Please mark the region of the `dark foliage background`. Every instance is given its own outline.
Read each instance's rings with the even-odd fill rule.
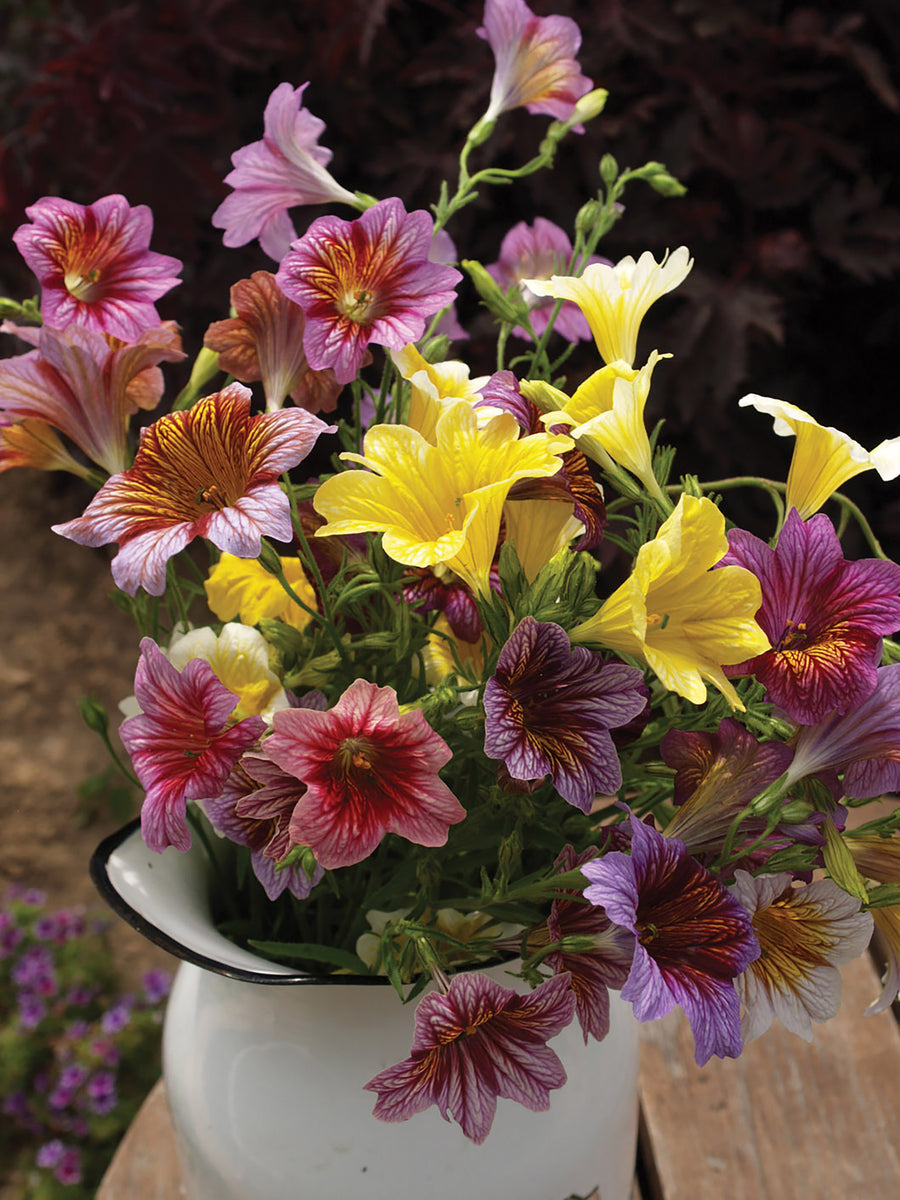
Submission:
[[[713,477],[746,469],[783,479],[793,440],[773,439],[770,419],[735,408],[738,397],[751,390],[791,401],[871,446],[897,433],[894,349],[900,339],[900,204],[896,168],[900,24],[895,0],[834,4],[777,3],[773,0],[533,0],[536,12],[571,14],[583,31],[582,70],[611,93],[606,113],[561,149],[557,170],[482,198],[456,217],[449,229],[465,256],[492,262],[511,223],[543,214],[569,229],[580,204],[599,187],[598,158],[610,151],[624,167],[659,158],[689,187],[685,198],[665,200],[636,183],[627,194],[627,215],[603,245],[609,257],[688,244],[697,262],[686,283],[653,310],[643,329],[640,354],[655,347],[675,354],[654,376],[650,418],[667,417],[664,437],[680,444],[677,467]],[[184,284],[161,303],[163,315],[180,320],[192,351],[209,322],[225,315],[230,283],[270,263],[256,246],[225,252],[208,219],[223,196],[232,150],[260,137],[265,99],[278,82],[309,83],[305,103],[328,123],[322,142],[335,152],[331,170],[342,184],[425,208],[453,170],[464,133],[486,107],[493,63],[489,47],[477,35],[483,0],[312,0],[288,6],[277,0],[140,0],[124,6],[100,0],[0,0],[0,292],[21,296],[34,286],[8,239],[39,195],[63,195],[84,204],[115,190],[152,207],[156,220],[153,248],[185,260]],[[846,489],[873,512],[880,536],[900,544],[899,490],[868,472]],[[503,166],[527,160],[547,121],[520,111],[503,116],[491,145]],[[474,337],[464,352],[476,370],[490,370],[489,325],[470,294],[461,309]],[[596,366],[591,348],[570,365],[574,381]],[[319,212],[299,210],[298,229]]]

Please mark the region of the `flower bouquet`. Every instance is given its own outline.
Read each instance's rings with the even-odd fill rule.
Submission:
[[[263,138],[235,152],[228,196],[211,218],[230,247],[254,241],[278,266],[234,283],[230,316],[210,326],[183,391],[152,421],[165,389],[160,365],[185,358],[176,324],[160,319],[154,303],[177,283],[181,263],[150,249],[152,214],[114,194],[85,207],[54,196],[37,200],[13,239],[41,285],[40,301],[3,301],[4,330],[30,347],[0,363],[0,464],[70,471],[98,487],[85,511],[54,530],[90,548],[114,544],[115,601],[133,615],[142,636],[133,692],[118,732],[142,789],[142,836],[153,853],[203,842],[218,870],[213,901],[221,929],[237,943],[303,971],[385,977],[415,1009],[411,1055],[366,1081],[378,1119],[401,1122],[433,1104],[476,1144],[488,1137],[499,1097],[544,1110],[566,1074],[548,1041],[576,1021],[586,1041],[606,1037],[611,988],[646,1022],[681,1006],[694,1034],[697,1061],[736,1055],[776,1019],[804,1039],[840,1005],[839,965],[864,951],[876,926],[891,957],[876,1011],[891,1004],[900,989],[900,823],[895,812],[854,823],[851,810],[900,786],[900,653],[888,637],[900,629],[900,567],[886,559],[860,510],[836,489],[859,471],[900,474],[900,438],[869,451],[790,403],[754,395],[741,399],[796,441],[788,480],[672,478],[674,453],[644,421],[652,378],[669,354],[637,355],[642,317],[692,270],[688,249],[609,262],[597,254],[630,186],[643,180],[665,197],[682,189],[660,162],[622,171],[609,154],[600,161],[601,187],[575,215],[572,236],[543,218],[511,228],[493,265],[460,258],[447,227],[480,192],[551,167],[558,144],[601,114],[606,96],[579,72],[579,31],[567,17],[536,17],[521,0],[486,0],[482,35],[496,59],[489,108],[464,139],[455,187],[445,183],[431,213],[348,190],[330,175],[322,122],[305,107],[304,86],[280,83],[265,106]],[[481,164],[502,114],[519,106],[552,119],[532,160],[515,169]],[[473,286],[497,325],[495,361],[475,364],[450,357],[449,344],[466,339],[453,306],[460,286]],[[723,502],[736,487],[760,489],[773,503],[766,539],[729,522]],[[308,204],[342,205],[356,216],[320,215],[299,237],[288,210]],[[598,361],[584,379],[564,371],[576,345],[594,340]],[[847,561],[840,540],[848,520],[867,538],[873,557]],[[114,751],[105,712],[88,703],[85,714]],[[505,962],[508,985],[483,971]]]

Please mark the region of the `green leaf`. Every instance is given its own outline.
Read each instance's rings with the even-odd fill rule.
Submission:
[[[250,947],[274,959],[303,959],[324,963],[347,970],[356,975],[371,975],[369,969],[359,957],[352,953],[339,948],[312,943],[283,942],[248,939]]]

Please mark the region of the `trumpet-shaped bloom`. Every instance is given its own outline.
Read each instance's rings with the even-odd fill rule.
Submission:
[[[743,709],[743,704],[722,669],[769,650],[770,642],[754,618],[762,603],[759,581],[750,571],[734,565],[714,569],[728,549],[723,515],[710,500],[682,494],[676,508],[652,540],[640,546],[631,576],[606,600],[598,612],[571,632],[572,641],[596,643],[645,660],[667,688],[699,705],[707,699],[705,681],[718,688],[734,708]]]
[[[491,377],[487,376],[470,378],[468,365],[461,361],[449,360],[431,364],[425,359],[413,343],[390,352],[391,359],[401,377],[410,382],[409,406],[405,424],[420,432],[428,440],[434,443],[437,420],[446,406],[462,399],[476,406],[481,399],[481,391]]]
[[[498,262],[486,265],[486,270],[504,290],[517,286],[528,308],[531,326],[536,336],[540,337],[546,329],[555,303],[552,297],[541,297],[534,293],[525,281],[534,278],[548,279],[565,269],[571,259],[573,249],[569,237],[562,228],[542,217],[537,217],[532,226],[520,221],[503,237]],[[570,302],[564,302],[555,320],[553,330],[569,341],[589,340],[591,333],[583,313]],[[531,341],[531,335],[521,327],[514,327],[513,335]]]
[[[873,919],[869,912],[860,912],[860,899],[849,895],[829,878],[795,887],[789,873],[754,877],[739,869],[731,892],[748,911],[762,951],[737,980],[737,991],[744,1009],[740,1031],[745,1044],[766,1033],[776,1017],[788,1030],[811,1043],[813,1036],[812,1022],[823,1022],[837,1015],[840,1004],[842,985],[838,968],[864,952],[873,932]]]
[[[796,436],[796,441],[788,476],[786,500],[788,508],[796,508],[803,520],[817,512],[835,490],[855,475],[874,468],[883,480],[893,480],[900,472],[900,438],[883,440],[871,453],[837,428],[820,426],[811,416],[796,406],[776,399],[750,394],[738,401],[741,407],[750,406],[773,417],[775,433],[780,436]]]
[[[7,425],[0,424],[0,472],[17,467],[28,467],[44,470],[62,470],[86,478],[90,478],[90,469],[77,461],[68,451],[54,429],[42,421],[30,418]]]
[[[530,279],[523,281],[536,295],[574,301],[584,313],[602,359],[607,365],[620,360],[631,366],[635,359],[640,323],[653,303],[683,282],[694,263],[683,245],[657,263],[648,250],[636,261],[630,255],[613,266],[597,263],[588,265],[580,277],[553,275],[550,280]]]
[[[446,994],[436,992],[425,995],[416,1008],[414,1035],[409,1058],[379,1073],[363,1087],[378,1094],[373,1115],[388,1122],[404,1121],[434,1104],[446,1120],[454,1119],[468,1138],[481,1145],[490,1131],[499,1097],[515,1100],[534,1112],[549,1108],[549,1092],[564,1085],[567,1075],[557,1055],[545,1044],[571,1022],[575,1001],[566,974],[548,979],[524,997],[477,972],[453,976]]]
[[[606,663],[583,647],[572,647],[563,627],[551,622],[539,622],[529,615],[520,622],[501,651],[495,672],[485,688],[485,754],[504,761],[513,779],[536,780],[548,775],[561,796],[587,814],[597,793],[608,795],[617,792],[622,782],[621,767],[609,730],[627,723],[644,709],[647,700],[639,690],[642,672],[620,663]]]
[[[684,1010],[695,1038],[695,1058],[701,1067],[712,1055],[737,1057],[741,1050],[739,1006],[734,980],[759,954],[759,946],[747,912],[706,869],[688,854],[683,842],[665,836],[632,816],[631,854],[613,851],[582,865],[582,872],[591,882],[583,894],[592,903],[602,905],[613,922],[633,932],[636,938],[632,967],[620,994],[632,1004],[639,1021],[665,1017],[678,1003]]]
[[[167,648],[166,655],[176,668],[181,670],[192,660],[198,658],[208,662],[217,678],[239,699],[233,715],[239,719],[253,715],[270,721],[275,710],[289,706],[289,701],[279,679],[269,668],[269,646],[259,631],[251,626],[228,621],[217,636],[210,626],[202,626],[175,637]]]
[[[129,419],[137,408],[153,409],[162,397],[163,380],[156,364],[184,359],[179,336],[173,325],[163,325],[142,331],[131,344],[112,342],[97,331],[74,325],[63,331],[44,325],[38,335],[38,349],[0,361],[0,419],[41,421],[66,435],[86,456],[110,473],[124,470],[132,459],[126,436]]]
[[[383,550],[396,561],[417,568],[445,564],[481,595],[490,594],[490,570],[496,548],[503,503],[517,479],[553,475],[562,465],[557,455],[572,447],[569,438],[542,433],[521,438],[514,418],[503,412],[480,427],[476,413],[466,401],[450,405],[437,420],[434,445],[409,427],[381,425],[370,428],[364,442],[364,456],[345,453],[342,457],[371,468],[371,472],[346,470],[321,483],[314,500],[316,510],[328,520],[316,536],[384,531]]]
[[[210,325],[204,338],[204,346],[219,355],[219,367],[244,383],[262,380],[268,411],[281,408],[287,395],[299,406],[313,412],[330,412],[334,410],[341,388],[330,369],[315,371],[308,364],[303,346],[305,317],[302,309],[280,291],[271,272],[260,271],[233,285],[230,292],[231,304],[237,316]]]
[[[203,808],[217,832],[251,849],[251,868],[271,901],[287,889],[298,899],[305,899],[323,875],[323,869],[317,865],[311,878],[299,863],[277,871],[276,865],[294,846],[289,833],[290,815],[305,789],[295,778],[285,773],[263,754],[245,753],[233,770],[220,796],[204,800]]]
[[[21,254],[42,285],[41,310],[44,324],[61,330],[75,323],[84,329],[132,341],[144,330],[160,326],[160,319],[153,303],[177,284],[182,264],[178,259],[149,251],[154,218],[146,205],[131,207],[124,196],[113,194],[86,207],[58,197],[44,197],[25,211],[32,223],[20,226],[12,236]]]
[[[452,757],[448,745],[433,731],[419,710],[400,715],[395,692],[358,678],[344,693],[336,706],[326,712],[294,708],[275,713],[273,734],[265,741],[265,753],[282,769],[307,786],[290,819],[290,835],[296,843],[310,846],[318,862],[328,869],[351,865],[370,856],[386,833],[395,833],[419,845],[444,846],[450,826],[464,819],[466,812],[437,773]]]
[[[245,625],[255,625],[264,619],[279,619],[299,629],[304,629],[313,617],[290,597],[278,579],[255,559],[246,559],[224,553],[210,571],[204,586],[211,611],[222,621],[231,621],[238,616]],[[317,609],[317,596],[297,557],[278,557],[284,577],[295,593],[312,609]]]
[[[846,562],[831,520],[821,513],[804,522],[792,508],[781,531],[776,550],[744,530],[732,530],[729,535],[729,552],[723,561],[748,568],[761,580],[762,607],[756,618],[773,645],[769,651],[732,669],[732,674],[753,674],[767,688],[767,697],[797,723],[812,725],[824,720],[832,712],[845,712],[861,703],[875,688],[882,636],[900,630],[900,565],[877,559]]]
[[[293,408],[251,417],[249,389],[234,383],[222,391],[197,402],[191,409],[167,414],[143,430],[133,468],[109,478],[78,519],[53,527],[55,531],[84,545],[97,546],[117,541],[120,550],[112,563],[113,578],[120,588],[133,596],[141,585],[154,596],[165,590],[167,560],[199,535],[225,551],[243,557],[258,557],[263,535],[288,542],[292,535],[289,501],[278,483],[279,474],[298,464],[309,453],[320,433],[334,429],[304,410]]]
[[[609,1032],[609,989],[622,989],[634,959],[634,935],[611,922],[602,907],[559,897],[553,902],[546,926],[546,936],[549,943],[560,942],[567,937],[591,938],[594,944],[592,949],[574,953],[561,949],[550,952],[543,961],[556,975],[568,972],[575,997],[577,1016],[587,1044],[590,1035],[600,1042]],[[577,855],[572,846],[566,846],[553,864],[562,872],[567,872],[593,859],[597,852],[593,847]],[[576,898],[578,892],[568,893]]]
[[[816,773],[843,772],[843,795],[856,798],[875,798],[885,793],[900,791],[900,663],[878,667],[875,690],[856,707],[845,713],[833,713],[823,722],[801,728],[793,743],[794,758],[787,772],[790,783]]]
[[[230,722],[238,699],[216,677],[209,663],[194,658],[180,673],[151,638],[143,638],[134,686],[136,698],[142,712],[123,721],[118,732],[146,793],[141,812],[143,838],[150,850],[161,851],[171,844],[183,852],[192,844],[186,821],[186,800],[218,796],[240,755],[257,742],[267,726],[258,715],[234,723]]]
[[[398,350],[422,336],[427,318],[453,303],[459,271],[430,261],[434,220],[424,211],[407,212],[401,200],[391,197],[372,206],[353,222],[326,215],[317,219],[283,258],[276,277],[279,288],[305,311],[304,347],[309,365],[316,370],[332,368],[340,385],[355,378],[370,342]]]
[[[581,74],[576,58],[581,44],[581,34],[576,23],[568,17],[554,15],[542,18],[535,15],[523,0],[485,0],[484,25],[476,31],[488,42],[494,54],[495,66],[488,109],[483,119],[490,122],[504,112],[523,106],[532,114],[545,114],[563,121],[570,117],[577,100],[592,89],[592,81]]]
[[[218,207],[212,217],[212,225],[224,230],[223,242],[226,247],[238,247],[258,238],[263,251],[276,261],[281,261],[297,234],[287,211],[294,206],[338,202],[358,207],[356,196],[336,182],[327,169],[333,152],[317,144],[326,124],[302,106],[302,98],[308,82],[295,89],[289,82],[277,85],[264,108],[264,138],[237,150],[232,156],[233,169],[224,181],[235,190]]]

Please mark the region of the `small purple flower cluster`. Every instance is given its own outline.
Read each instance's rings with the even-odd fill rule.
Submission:
[[[116,987],[110,955],[103,936],[105,925],[90,924],[79,909],[44,912],[45,895],[33,889],[13,888],[0,912],[0,1034],[8,1051],[0,1062],[0,1150],[17,1156],[20,1166],[41,1178],[42,1196],[70,1195],[69,1188],[91,1188],[97,1184],[118,1141],[158,1072],[157,1053],[162,1009],[171,981],[167,972],[153,969],[144,976],[140,994],[121,994]]]

